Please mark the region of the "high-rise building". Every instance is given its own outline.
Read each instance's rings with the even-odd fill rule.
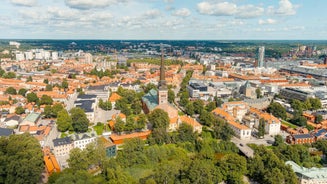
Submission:
[[[264,67],[264,60],[265,48],[266,47],[263,46],[259,47],[258,52],[258,65],[257,66],[261,68]]]
[[[324,63],[326,66],[327,62],[327,55],[324,59]]]
[[[58,52],[54,52],[56,51],[52,52],[52,60],[58,60],[58,54],[59,56]]]
[[[91,64],[93,62],[93,58],[92,54],[88,53],[85,53],[84,55],[85,59],[85,63],[87,64]]]
[[[25,56],[24,53],[19,53],[21,52],[17,53],[16,54],[16,61],[20,61],[25,60]]]
[[[33,52],[29,51],[25,52],[26,61],[27,60],[32,60],[34,57]]]

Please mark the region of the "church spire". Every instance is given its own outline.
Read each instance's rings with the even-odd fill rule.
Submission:
[[[163,46],[161,43],[161,58],[160,73],[160,78],[159,85],[159,89],[165,89],[166,87],[165,73],[164,60],[164,55]]]

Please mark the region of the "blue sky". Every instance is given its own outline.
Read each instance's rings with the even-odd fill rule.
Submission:
[[[184,39],[188,40],[201,39],[215,40],[244,39],[307,39],[327,40],[327,17],[326,10],[327,0],[208,0],[2,0],[0,8],[0,38],[5,39],[128,39]]]

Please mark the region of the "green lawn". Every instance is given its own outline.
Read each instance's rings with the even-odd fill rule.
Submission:
[[[93,127],[97,134],[98,135],[102,135],[104,129],[104,125],[101,123],[102,124],[97,124],[97,125]]]
[[[61,136],[59,137],[63,138],[67,137],[67,134],[65,133],[61,133]]]
[[[291,128],[297,128],[299,127],[295,125],[290,123],[283,120],[282,119],[281,123],[290,127]]]
[[[139,181],[139,179],[148,177],[149,176],[152,174],[153,174],[153,168],[154,170],[153,166],[146,165],[141,167],[139,166],[140,167],[135,166],[135,167],[126,168],[125,171],[126,171],[137,181]]]

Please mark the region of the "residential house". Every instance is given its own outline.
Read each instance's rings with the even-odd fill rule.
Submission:
[[[86,148],[86,144],[87,145],[91,143],[96,143],[96,133],[94,132],[90,133],[87,133],[75,134],[71,136],[71,138],[73,142],[73,147],[76,148],[80,148],[82,150]]]
[[[64,138],[58,138],[53,140],[54,147],[53,150],[54,148],[54,153],[56,157],[60,156],[64,156],[69,155],[71,149],[75,148],[74,147],[72,143],[72,141],[70,137],[66,137]]]
[[[4,124],[8,127],[14,127],[19,125],[19,124],[22,120],[20,116],[14,115],[15,116],[8,117],[4,120]]]
[[[299,144],[314,143],[315,141],[315,137],[308,133],[306,134],[293,134],[286,137],[286,142],[290,144]]]
[[[119,145],[124,143],[124,140],[126,140],[134,138],[139,138],[143,140],[146,140],[151,133],[151,131],[146,131],[142,132],[136,132],[129,134],[125,134],[121,135],[115,134],[110,135],[110,138],[112,142],[116,145]]]

